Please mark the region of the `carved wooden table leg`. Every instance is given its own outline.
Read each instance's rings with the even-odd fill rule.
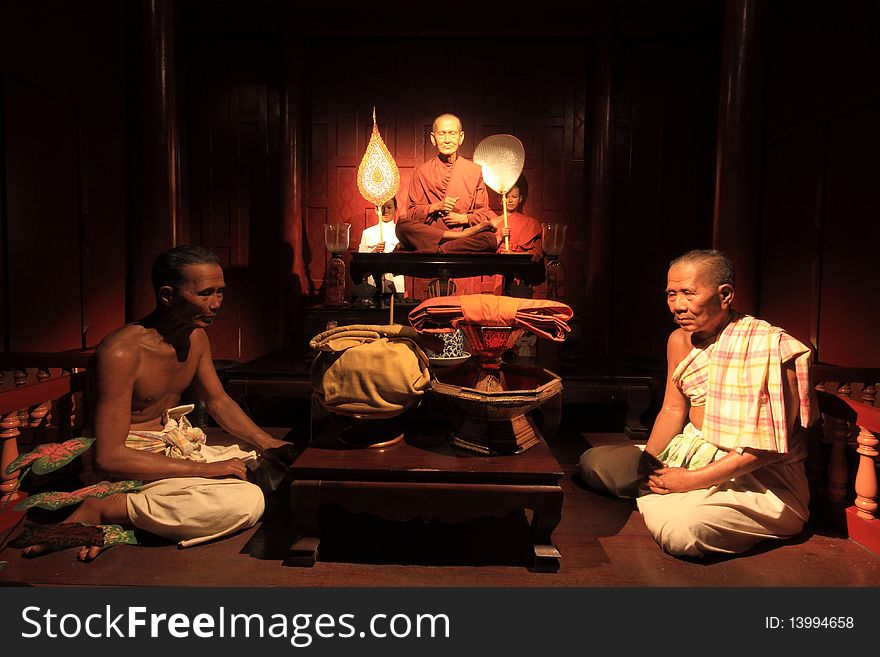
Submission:
[[[313,434],[311,443],[291,469],[293,480],[290,491],[291,520],[299,537],[291,547],[284,565],[293,566],[313,566],[317,559],[321,537],[318,519],[320,506],[329,505],[338,506],[353,514],[365,513],[396,522],[407,522],[415,518],[454,523],[489,517],[503,518],[515,511],[532,510],[530,531],[534,555],[534,569],[540,572],[557,572],[561,555],[552,542],[552,533],[561,519],[563,492],[559,482],[563,474],[558,462],[542,438],[531,448],[519,454],[500,457],[475,456],[457,449],[449,443],[446,425],[438,424],[436,429],[413,431],[407,439],[386,450],[358,449],[339,449],[339,427],[326,426]]]
[[[283,563],[287,566],[314,566],[317,560],[320,541],[320,532],[318,520],[318,510],[321,502],[318,495],[321,481],[294,481],[291,485],[291,509],[293,526],[299,531],[299,536],[290,548],[287,557]]]
[[[552,533],[560,522],[563,502],[563,494],[561,488],[557,491],[545,493],[540,496],[538,503],[533,506],[533,513],[531,525],[531,533],[535,560],[533,569],[537,572],[555,572],[559,570],[560,553],[552,541]]]
[[[391,520],[403,521],[419,516],[425,521],[433,518],[446,522],[456,522],[479,517],[503,517],[513,511],[528,508],[532,509],[531,535],[534,555],[534,571],[539,572],[558,572],[561,554],[552,542],[552,534],[561,519],[563,492],[560,486],[492,484],[461,484],[437,482],[398,482],[310,480],[296,480],[291,487],[292,521],[300,535],[291,547],[284,565],[313,567],[317,559],[320,542],[318,511],[321,505],[337,505],[353,513],[368,513]]]
[[[647,438],[649,432],[646,426],[641,422],[641,417],[647,410],[651,402],[652,397],[650,388],[646,387],[632,387],[627,390],[627,406],[624,431],[627,436],[632,439],[643,439]]]
[[[558,432],[561,421],[562,409],[562,394],[561,392],[548,399],[545,403],[539,407],[543,418],[543,424],[541,428],[541,432],[545,439],[552,441]]]

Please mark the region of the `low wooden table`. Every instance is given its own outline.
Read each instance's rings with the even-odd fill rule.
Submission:
[[[346,419],[334,416],[292,467],[291,506],[295,527],[302,533],[290,549],[285,566],[313,566],[318,556],[321,534],[318,519],[319,508],[326,504],[336,504],[353,513],[369,513],[391,520],[405,521],[417,517],[455,522],[484,517],[502,517],[519,509],[529,509],[533,512],[530,525],[534,557],[534,570],[541,572],[557,572],[561,556],[550,537],[561,519],[563,493],[560,484],[561,468],[543,439],[536,445],[518,455],[486,457],[451,446],[442,423],[427,421],[405,432],[404,441],[384,449],[347,447],[339,441],[338,434]]]
[[[507,278],[516,277],[530,284],[537,284],[543,282],[545,277],[545,269],[543,261],[533,261],[531,255],[526,253],[431,253],[395,251],[390,253],[352,253],[350,271],[352,280],[357,284],[365,276],[381,274],[385,272],[412,276],[418,278],[447,280],[452,278],[499,274]]]

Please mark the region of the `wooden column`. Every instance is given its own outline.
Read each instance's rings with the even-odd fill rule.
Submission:
[[[132,70],[129,95],[128,156],[128,246],[126,316],[129,321],[137,319],[151,310],[155,304],[150,278],[151,263],[159,253],[175,245],[178,204],[178,141],[174,82],[175,78],[174,41],[174,0],[140,0],[132,9]]]
[[[737,278],[737,308],[742,312],[757,313],[757,277],[759,257],[759,199],[762,83],[761,79],[760,34],[763,0],[725,0],[724,10],[717,135],[715,197],[713,221],[713,247],[726,252],[734,262]]]
[[[584,322],[584,354],[587,360],[603,360],[609,356],[612,313],[608,312],[612,291],[612,255],[613,251],[611,221],[614,113],[612,78],[613,44],[607,20],[596,38],[595,60],[592,102],[592,116],[589,158],[589,219],[587,277]],[[577,289],[577,281],[567,281],[571,289]]]
[[[302,331],[303,304],[302,299],[303,290],[307,289],[304,250],[308,248],[303,230],[303,161],[304,145],[302,129],[304,119],[302,97],[302,54],[299,47],[291,45],[286,49],[285,79],[282,94],[282,129],[281,182],[283,222],[283,262],[285,279],[279,288],[283,297],[280,301],[284,317],[280,325],[284,341],[288,340]],[[295,43],[300,37],[296,34],[295,27],[291,26],[288,43]],[[303,338],[299,334],[294,344],[300,344]]]

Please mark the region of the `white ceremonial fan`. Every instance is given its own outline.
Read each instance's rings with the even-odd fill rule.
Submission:
[[[485,138],[477,145],[474,152],[473,161],[482,167],[482,175],[487,186],[501,195],[504,221],[504,227],[508,228],[508,216],[506,202],[506,194],[517,182],[524,166],[525,154],[522,142],[515,136],[508,134],[496,134]],[[509,237],[505,237],[505,250],[509,251]]]

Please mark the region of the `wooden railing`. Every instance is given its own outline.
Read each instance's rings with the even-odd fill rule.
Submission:
[[[878,391],[880,387],[880,369],[844,368],[816,365],[812,373],[823,421],[822,445],[818,450],[814,444],[808,464],[811,482],[816,490],[823,484],[830,503],[847,506],[845,516],[848,535],[876,553],[880,553],[880,521],[877,516],[878,500],[878,436],[880,432],[880,408],[878,404]]]
[[[19,440],[23,432],[39,434],[51,432],[51,437],[38,437],[33,443],[62,440],[73,436],[75,428],[82,426],[84,415],[81,403],[85,368],[91,354],[85,351],[55,353],[0,354],[0,505],[18,497],[19,473],[6,474],[6,466],[19,456]]]

